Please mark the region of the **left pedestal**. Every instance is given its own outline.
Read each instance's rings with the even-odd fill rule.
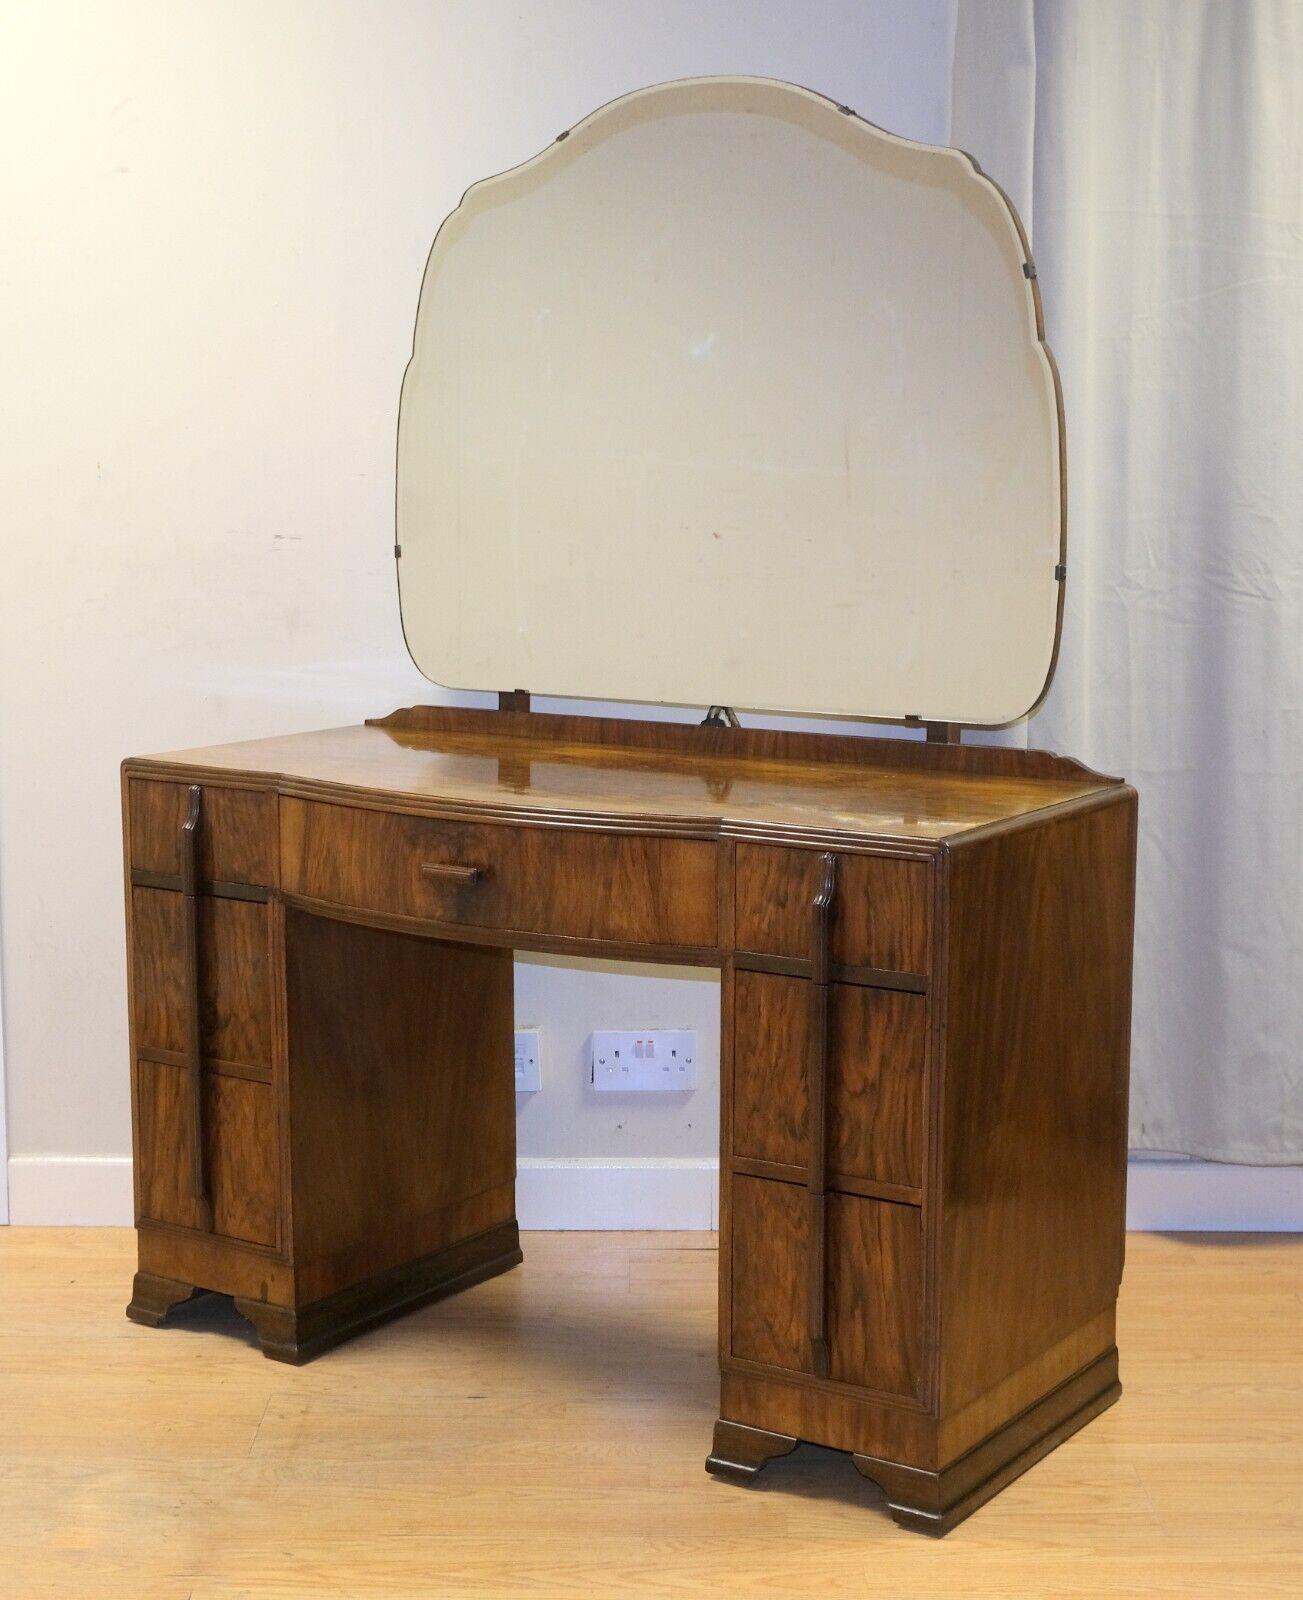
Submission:
[[[521,1260],[514,1205],[514,1098],[511,1078],[512,952],[454,943],[312,915],[281,903],[276,892],[276,796],[264,789],[182,784],[138,775],[124,771],[138,1271],[128,1316],[154,1327],[197,1289],[231,1294],[272,1358],[300,1362],[379,1322],[504,1270]]]

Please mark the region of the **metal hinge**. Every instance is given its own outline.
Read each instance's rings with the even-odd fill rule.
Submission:
[[[1037,278],[1037,272],[1034,263],[1030,262],[1024,262],[1022,268],[1025,277],[1031,281]]]
[[[1066,580],[1067,572],[1066,564],[1059,563],[1055,567],[1054,571],[1055,581],[1062,582]]]
[[[402,552],[402,548],[401,544],[395,543],[393,550],[394,558],[397,559],[401,558]]]

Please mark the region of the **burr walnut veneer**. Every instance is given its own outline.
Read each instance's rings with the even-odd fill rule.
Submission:
[[[906,1524],[941,1533],[1118,1396],[1113,1312],[1122,1264],[1135,803],[1132,789],[1053,755],[993,748],[419,707],[368,725],[126,762],[124,777],[139,1269],[129,1315],[151,1324],[199,1289],[232,1294],[271,1357],[297,1363],[388,1317],[519,1263],[514,1197],[512,950],[531,949],[695,963],[721,969],[723,1022],[719,1340],[721,1404],[709,1469],[744,1479],[804,1438],[850,1452]]]

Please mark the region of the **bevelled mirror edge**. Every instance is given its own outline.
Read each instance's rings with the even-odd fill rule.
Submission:
[[[437,231],[426,264],[400,404],[396,498],[397,532],[395,547],[403,634],[411,658],[424,675],[447,689],[491,692],[523,679],[533,695],[557,699],[696,708],[712,703],[728,703],[753,714],[791,715],[905,726],[940,723],[953,728],[999,729],[1025,721],[1042,704],[1054,678],[1062,639],[1066,562],[1066,473],[1062,391],[1058,370],[1046,340],[1039,287],[1023,225],[1007,193],[967,153],[947,146],[929,145],[892,134],[815,91],[769,78],[687,78],[634,91],[598,107],[525,162],[471,184]],[[1055,551],[1052,631],[1047,614],[1038,670],[1025,672],[1022,689],[993,715],[973,716],[962,703],[897,704],[889,708],[841,703],[816,691],[795,697],[733,695],[723,702],[715,681],[700,683],[700,693],[648,693],[645,681],[626,693],[619,677],[593,686],[573,681],[549,681],[546,672],[533,679],[515,669],[476,682],[440,669],[430,650],[413,641],[404,576],[403,550],[412,543],[403,515],[404,426],[409,382],[416,366],[422,318],[441,250],[508,186],[521,183],[559,159],[577,160],[586,148],[585,139],[610,126],[612,117],[648,106],[675,98],[683,105],[711,108],[723,95],[749,93],[778,97],[764,101],[767,116],[775,107],[824,119],[823,133],[833,117],[857,139],[876,141],[931,163],[942,162],[959,169],[997,205],[1016,243],[1027,340],[1042,370],[1046,401],[1047,445],[1055,460],[1057,527],[1044,530]]]

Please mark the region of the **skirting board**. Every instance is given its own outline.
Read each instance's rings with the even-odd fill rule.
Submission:
[[[713,1230],[717,1225],[716,1162],[673,1159],[572,1160],[521,1158],[518,1171],[518,1218],[524,1230]],[[1254,1167],[1181,1160],[1161,1161],[1138,1159],[1129,1168],[1128,1226],[1135,1231],[1303,1231],[1303,1167]],[[131,1163],[127,1157],[14,1156],[8,1161],[10,1221],[19,1225],[131,1225],[133,1213]]]

